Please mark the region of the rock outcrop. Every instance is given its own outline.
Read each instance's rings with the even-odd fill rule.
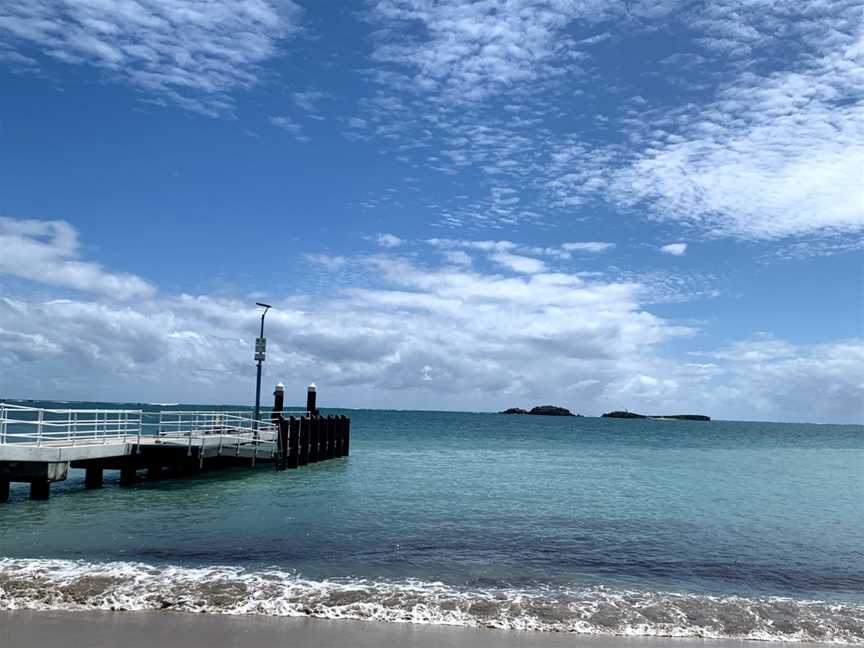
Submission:
[[[563,407],[548,405],[547,405],[533,407],[530,411],[517,407],[508,409],[501,413],[506,414],[525,414],[532,415],[555,416],[575,416],[567,409]]]
[[[627,411],[612,411],[614,412],[604,413],[601,417],[614,418],[637,419],[679,420],[702,421],[710,421],[710,416],[689,414],[681,415],[644,415]]]

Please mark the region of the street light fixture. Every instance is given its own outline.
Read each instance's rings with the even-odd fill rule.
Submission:
[[[265,308],[261,316],[260,335],[256,340],[255,349],[255,359],[257,362],[257,374],[254,419],[254,426],[257,430],[260,411],[260,399],[262,371],[262,364],[265,359],[266,349],[266,339],[264,336],[264,320],[267,313],[272,305],[261,303],[256,303],[257,306]]]

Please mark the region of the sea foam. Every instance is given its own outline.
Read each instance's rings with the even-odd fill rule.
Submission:
[[[665,592],[615,591],[602,588],[541,587],[532,589],[456,587],[438,582],[414,580],[391,581],[355,579],[310,580],[284,570],[247,570],[230,566],[200,567],[159,566],[128,562],[96,563],[64,560],[0,559],[0,610],[148,610],[161,609],[203,613],[317,617],[597,634],[755,639],[773,641],[814,641],[864,644],[864,605],[840,604],[779,598],[751,598]]]

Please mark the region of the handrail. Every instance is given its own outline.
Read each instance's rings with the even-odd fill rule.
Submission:
[[[76,446],[81,443],[106,443],[110,441],[141,444],[142,439],[188,437],[191,446],[193,438],[203,446],[207,436],[219,435],[238,445],[244,443],[260,444],[275,443],[277,424],[264,417],[256,422],[249,411],[163,410],[156,412],[137,410],[53,409],[17,405],[0,402],[0,445],[22,444],[40,447],[44,444]]]

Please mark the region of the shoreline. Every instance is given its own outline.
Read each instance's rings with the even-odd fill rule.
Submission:
[[[453,626],[314,618],[203,614],[169,611],[100,612],[90,611],[41,611],[17,610],[0,612],[0,643],[11,648],[41,645],[75,645],[90,648],[151,648],[156,645],[166,648],[214,648],[218,647],[271,648],[278,646],[300,646],[312,648],[453,648],[467,646],[471,648],[559,648],[577,646],[592,648],[764,648],[778,642],[737,639],[705,639],[686,637],[636,637],[490,629]],[[806,646],[853,645],[807,642],[779,642],[787,647]]]

